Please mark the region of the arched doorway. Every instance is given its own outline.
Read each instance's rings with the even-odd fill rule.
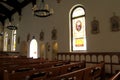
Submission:
[[[38,58],[38,44],[36,40],[37,39],[32,39],[30,43],[30,52],[29,57],[36,58]]]

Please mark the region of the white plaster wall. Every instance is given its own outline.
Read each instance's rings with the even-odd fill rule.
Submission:
[[[32,39],[32,36],[36,36],[35,37],[39,43],[39,35],[41,30],[43,30],[45,34],[45,38],[44,43],[45,43],[49,42],[51,45],[51,32],[53,28],[57,29],[57,34],[58,38],[57,38],[59,50],[59,52],[65,52],[69,51],[69,12],[73,5],[74,6],[76,4],[80,4],[84,5],[86,12],[86,22],[87,40],[87,46],[88,50],[86,51],[91,52],[91,51],[96,52],[105,52],[109,51],[107,52],[115,51],[113,52],[120,51],[120,42],[119,44],[120,38],[120,31],[116,32],[111,32],[110,27],[110,22],[109,20],[112,15],[113,17],[113,12],[117,13],[115,14],[119,16],[120,16],[120,4],[119,6],[120,0],[61,0],[61,3],[57,4],[56,0],[45,0],[48,4],[49,2],[49,6],[54,9],[54,13],[52,16],[44,18],[40,18],[33,16],[31,8],[32,8],[32,4],[30,4],[23,9],[22,12],[22,19],[19,23],[18,35],[21,37],[21,41],[22,41],[26,40],[27,34],[30,33],[31,35],[30,39]],[[92,18],[95,17],[99,20],[100,28],[100,33],[98,34],[91,34],[91,26],[90,22],[94,19]],[[19,52],[19,48],[17,48],[18,50]],[[49,55],[51,55],[50,53]]]

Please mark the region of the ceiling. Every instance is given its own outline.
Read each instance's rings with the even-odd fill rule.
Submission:
[[[36,4],[36,0],[0,0],[0,22],[4,25],[6,19],[9,19],[10,22],[12,19],[12,15],[17,12],[21,17],[22,13],[22,9],[27,5],[30,3],[34,4],[32,5]]]
[[[35,5],[36,4],[36,0],[0,0],[0,24],[1,22],[4,26],[5,22],[5,20],[8,19],[9,19],[9,20],[11,23],[13,14],[18,13],[21,17],[22,13],[22,9],[27,5],[30,3],[32,3],[32,5]],[[61,0],[56,0],[58,4],[59,3],[60,3]]]

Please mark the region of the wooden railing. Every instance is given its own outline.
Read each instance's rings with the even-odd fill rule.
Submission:
[[[119,66],[120,64],[120,52],[59,52],[57,55],[57,59],[59,60],[63,60],[78,61],[82,61],[82,60],[86,61],[86,64],[90,64],[93,63],[91,64],[97,63],[101,61],[104,61],[105,63],[106,70],[108,70],[108,74],[109,73],[113,74],[116,70],[120,70],[120,68],[116,66]],[[109,66],[109,68],[106,67]]]

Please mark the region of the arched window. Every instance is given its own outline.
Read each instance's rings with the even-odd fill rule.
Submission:
[[[12,38],[11,47],[11,51],[15,51],[16,49],[16,30],[12,30]]]
[[[70,40],[71,44],[70,42],[71,45],[70,50],[73,51],[86,50],[87,49],[86,46],[86,32],[85,17],[85,11],[84,7],[79,4],[75,6],[71,9],[70,14],[70,37],[71,39]]]
[[[7,51],[8,45],[8,33],[6,31],[4,34],[4,46],[3,51]]]
[[[38,58],[38,44],[36,40],[37,39],[32,39],[30,43],[30,52],[29,57],[36,58]]]

